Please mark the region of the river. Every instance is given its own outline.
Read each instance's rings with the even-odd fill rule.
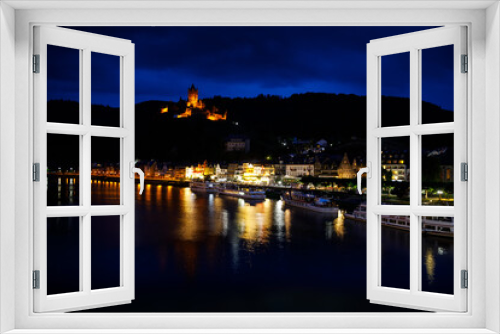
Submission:
[[[135,275],[136,291],[135,299],[131,304],[97,309],[103,312],[363,312],[408,311],[403,309],[371,304],[366,298],[366,223],[307,211],[303,209],[285,207],[281,200],[266,200],[258,202],[211,194],[195,194],[188,188],[147,184],[143,196],[136,195]],[[112,218],[92,218],[92,284],[93,288],[107,287],[119,284],[119,244],[117,224],[112,224]],[[71,254],[78,255],[78,229],[61,227],[68,225],[62,220],[49,224],[49,291],[71,291],[69,275],[77,278],[72,288],[77,290],[78,267],[69,258]],[[453,238],[424,236],[422,254],[423,287],[428,291],[452,293],[453,255]],[[409,279],[409,232],[383,227],[382,282],[388,286],[405,286]],[[92,204],[107,204],[116,203],[119,187],[118,183],[93,181],[92,186]],[[57,195],[49,196],[49,205],[68,197],[70,187],[63,181]]]

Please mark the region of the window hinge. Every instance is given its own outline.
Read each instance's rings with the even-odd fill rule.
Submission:
[[[38,54],[34,54],[33,57],[33,73],[40,73],[40,55]]]
[[[461,181],[468,181],[468,164],[466,163],[461,163]]]
[[[38,163],[34,163],[33,166],[33,181],[38,182],[40,181],[40,164]]]
[[[462,54],[461,57],[461,73],[468,73],[468,55]]]
[[[466,270],[461,270],[461,288],[463,289],[467,289],[468,287],[468,271]]]
[[[34,270],[33,273],[33,289],[40,289],[40,271],[38,270]]]

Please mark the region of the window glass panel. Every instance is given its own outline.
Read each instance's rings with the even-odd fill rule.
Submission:
[[[120,127],[120,57],[101,53],[91,52],[91,97],[92,101],[91,114],[91,121],[92,125]]]
[[[421,54],[422,72],[421,76],[422,80],[422,124],[430,123],[453,122],[454,118],[454,74],[453,70],[454,62],[454,49],[453,45],[448,45],[435,48],[425,49],[421,50]]]
[[[79,84],[80,78],[80,50],[50,45],[47,45],[47,57],[50,61],[47,61],[47,121],[51,122],[79,124],[80,120],[80,109],[79,100],[80,88]]]
[[[410,235],[409,231],[410,227],[410,216],[388,216],[380,216],[381,230],[381,286],[404,289],[410,289]]]
[[[422,205],[454,206],[454,204],[454,138],[454,134],[440,134],[438,135],[428,135],[422,136]]]
[[[423,216],[421,220],[423,236],[422,237],[422,291],[450,294],[454,293],[453,283],[454,273],[454,219],[451,217],[433,217]]]
[[[121,216],[93,216],[91,219],[92,226],[91,227],[91,289],[100,289],[120,286],[120,220]]]
[[[120,138],[95,137],[91,137],[91,152],[92,170],[91,205],[120,205]]]
[[[404,52],[404,53],[382,56],[381,61],[381,121],[383,127],[409,125],[410,123],[410,52]]]
[[[80,290],[79,275],[80,257],[79,253],[80,243],[79,245],[80,235],[80,217],[59,217],[57,218],[47,218],[47,295],[72,292],[76,292]]]
[[[47,206],[58,206],[79,205],[79,154],[80,140],[79,136],[72,135],[48,134],[47,137]]]
[[[410,197],[409,193],[410,187],[409,180],[410,182],[409,159],[410,155],[409,146],[410,146],[409,137],[392,137],[390,138],[381,138],[381,145],[382,149],[381,156],[381,167],[382,189],[382,204],[399,205],[410,205]]]

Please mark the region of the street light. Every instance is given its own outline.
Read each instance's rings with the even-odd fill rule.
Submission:
[[[443,193],[443,191],[441,190],[437,190],[437,194],[439,195],[439,199],[441,202],[441,196]]]

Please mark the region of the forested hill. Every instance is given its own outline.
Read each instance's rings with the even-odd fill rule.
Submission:
[[[198,118],[175,119],[174,115],[183,111],[184,102],[160,101],[149,101],[136,104],[136,156],[141,159],[175,160],[188,162],[192,161],[226,159],[224,155],[224,141],[229,135],[242,134],[251,140],[251,158],[259,159],[270,154],[275,155],[279,154],[279,140],[285,138],[294,138],[316,140],[323,139],[340,146],[353,140],[353,138],[362,139],[366,137],[366,96],[320,93],[304,93],[285,97],[261,95],[253,98],[233,98],[215,97],[202,100],[210,108],[215,105],[222,112],[227,111],[227,120],[215,122]],[[382,102],[383,118],[383,126],[392,126],[409,124],[409,100],[405,98],[383,97]],[[61,118],[66,122],[78,115],[78,103],[69,101],[49,101],[48,107],[49,121],[56,121]],[[102,125],[116,125],[118,121],[118,109],[104,106],[92,106],[92,123]],[[449,121],[453,119],[452,113],[435,105],[423,102],[423,123]],[[161,113],[161,109],[168,106],[168,113]]]

